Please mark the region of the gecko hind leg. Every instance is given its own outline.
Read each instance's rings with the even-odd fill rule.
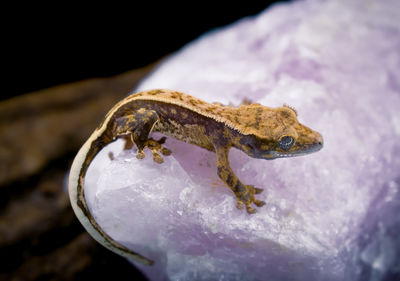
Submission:
[[[168,156],[172,154],[171,150],[168,150],[170,149],[164,147],[163,144],[165,141],[166,137],[162,137],[160,140],[156,140],[152,138],[149,138],[144,141],[142,141],[138,140],[134,141],[138,150],[136,157],[139,159],[141,159],[145,158],[145,154],[143,150],[143,149],[147,147],[151,152],[153,157],[153,161],[156,163],[160,164],[164,162],[164,158],[160,155]]]
[[[165,142],[166,137],[163,137],[159,140],[155,140],[152,138],[147,139],[142,147],[148,147],[152,153],[154,162],[159,163],[163,163],[163,159],[160,155],[160,153],[165,156],[168,156],[172,154],[171,150],[162,146]],[[131,150],[135,145],[132,140],[130,136],[126,136],[122,138],[125,140],[124,150]],[[141,159],[145,158],[145,156],[144,151],[142,151],[137,154],[137,158]],[[109,158],[112,160],[113,156]]]
[[[160,156],[160,152],[164,155],[170,155],[171,151],[162,146],[166,138],[164,137],[159,140],[155,140],[149,137],[155,125],[159,120],[158,114],[153,110],[141,108],[130,114],[128,114],[118,118],[115,120],[114,133],[117,137],[120,137],[126,140],[124,149],[130,149],[136,146],[137,150],[136,158],[141,159],[145,158],[144,148],[148,147],[152,152],[154,161],[157,163],[162,163],[164,159]]]

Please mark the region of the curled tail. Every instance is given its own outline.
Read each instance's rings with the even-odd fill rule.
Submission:
[[[89,210],[85,199],[84,190],[84,179],[89,166],[92,161],[102,148],[103,148],[109,143],[113,141],[111,138],[107,137],[105,133],[97,129],[81,148],[74,160],[70,171],[69,180],[69,193],[71,204],[76,215],[81,223],[93,238],[108,249],[120,255],[133,260],[149,265],[153,264],[154,262],[134,252],[117,242],[104,232],[95,220]]]

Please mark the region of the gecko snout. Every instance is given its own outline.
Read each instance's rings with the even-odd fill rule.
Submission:
[[[311,145],[310,150],[310,152],[314,152],[318,151],[323,148],[323,138],[321,134],[317,132],[315,132],[315,142]]]

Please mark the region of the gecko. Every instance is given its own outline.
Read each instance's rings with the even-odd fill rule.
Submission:
[[[320,150],[323,146],[323,139],[321,134],[299,123],[296,110],[286,105],[276,108],[272,108],[256,103],[245,103],[237,107],[231,106],[224,106],[219,103],[208,103],[193,96],[176,91],[161,89],[155,89],[131,94],[116,104],[106,115],[103,121],[95,130],[81,148],[74,159],[70,172],[68,185],[70,201],[76,216],[92,237],[108,249],[125,257],[150,265],[153,261],[127,248],[110,237],[98,224],[91,213],[87,205],[84,191],[85,175],[93,159],[105,146],[119,138],[126,139],[125,148],[131,148],[136,149],[136,157],[142,160],[145,156],[145,147],[151,152],[154,162],[163,164],[163,157],[172,154],[168,148],[164,147],[165,137],[155,141],[151,136],[151,132],[159,132],[165,135],[200,147],[216,153],[217,175],[233,192],[237,199],[237,209],[246,209],[247,213],[254,214],[257,210],[252,206],[262,207],[266,202],[256,199],[255,195],[261,193],[263,189],[242,183],[230,166],[228,156],[232,147],[242,151],[252,158],[265,159],[269,160],[279,158],[303,155]]]

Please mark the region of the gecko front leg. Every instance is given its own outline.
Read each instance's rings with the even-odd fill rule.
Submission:
[[[252,185],[244,185],[234,173],[230,166],[228,157],[230,146],[226,147],[217,146],[215,149],[216,150],[218,171],[218,176],[229,186],[236,196],[238,200],[237,203],[237,209],[243,209],[244,204],[246,207],[246,209],[249,214],[257,213],[256,209],[252,208],[251,204],[253,203],[259,207],[266,205],[264,201],[257,200],[253,195],[261,193],[264,189],[256,188]]]
[[[150,134],[159,118],[155,111],[143,108],[140,109],[132,113],[116,119],[115,122],[114,132],[115,136],[124,138],[126,141],[124,149],[131,149],[134,145],[137,149],[137,153],[136,157],[139,159],[145,158],[144,148],[147,147],[152,153],[154,162],[159,163],[163,163],[163,159],[160,153],[166,156],[171,155],[171,151],[163,146],[166,138],[164,136],[159,140],[155,140],[149,137]]]

